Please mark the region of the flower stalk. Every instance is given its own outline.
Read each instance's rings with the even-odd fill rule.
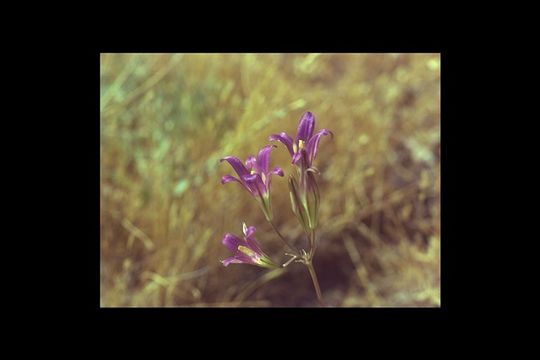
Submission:
[[[287,246],[294,252],[299,253],[299,250],[288,242],[285,237],[281,234],[273,222],[274,221],[269,220],[269,222],[272,227],[277,234],[280,238],[285,244]]]
[[[321,306],[326,306],[323,300],[321,291],[317,276],[317,275],[311,261],[309,263],[305,263],[309,271],[314,287],[316,292],[317,298]]]

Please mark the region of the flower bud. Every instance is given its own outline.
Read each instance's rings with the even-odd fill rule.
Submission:
[[[305,201],[309,228],[312,230],[316,229],[318,221],[318,212],[320,200],[320,195],[318,186],[313,171],[306,171],[306,182]]]

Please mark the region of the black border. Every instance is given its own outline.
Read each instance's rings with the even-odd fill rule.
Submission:
[[[410,321],[429,318],[435,319],[450,318],[450,313],[457,309],[456,277],[458,267],[456,263],[457,247],[457,227],[455,186],[456,163],[452,153],[456,147],[456,114],[455,106],[457,70],[453,52],[440,46],[434,45],[419,47],[399,45],[384,49],[374,47],[367,49],[357,49],[337,44],[324,47],[297,46],[293,49],[282,46],[271,50],[230,48],[218,46],[209,51],[192,45],[189,49],[167,49],[147,48],[144,52],[354,52],[406,52],[441,53],[441,278],[441,308],[278,308],[258,309],[244,308],[240,309],[192,308],[100,308],[100,273],[99,269],[100,249],[99,189],[100,153],[100,54],[104,52],[142,52],[134,47],[121,48],[101,47],[92,48],[84,52],[79,78],[83,91],[77,93],[82,109],[83,117],[77,117],[77,140],[74,148],[80,151],[72,161],[81,168],[78,184],[83,184],[85,190],[82,194],[81,208],[76,214],[85,220],[77,222],[85,229],[80,240],[82,244],[79,266],[83,268],[82,277],[77,275],[78,284],[83,284],[83,290],[79,296],[84,305],[85,312],[92,317],[113,319],[130,322],[132,318],[165,318],[173,320],[190,318],[197,320],[203,317],[221,321],[232,318],[250,319],[254,316],[263,317],[268,321],[272,320],[277,324],[294,321],[330,321],[334,318],[377,322],[383,320],[406,320]]]

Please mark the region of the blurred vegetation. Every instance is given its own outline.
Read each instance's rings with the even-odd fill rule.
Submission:
[[[101,306],[317,306],[316,299],[306,268],[299,264],[272,272],[246,265],[222,266],[218,261],[230,255],[221,242],[224,232],[241,234],[243,221],[257,227],[256,238],[275,261],[285,262],[281,244],[250,195],[236,183],[220,185],[220,176],[234,173],[228,164],[219,164],[219,158],[229,154],[244,159],[267,143],[268,134],[285,131],[294,136],[301,113],[310,110],[316,117],[316,127],[333,130],[335,138],[323,137],[315,165],[323,172],[319,177],[321,196],[319,246],[314,262],[326,302],[335,306],[440,306],[440,55],[431,54],[101,54]],[[303,234],[290,209],[286,178],[274,177],[272,198],[276,221],[282,233],[294,240]],[[291,171],[289,153],[280,145],[272,153],[271,166],[281,165],[287,174]]]

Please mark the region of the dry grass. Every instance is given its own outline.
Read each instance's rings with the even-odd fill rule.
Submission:
[[[225,154],[244,158],[266,144],[268,134],[283,131],[294,134],[300,114],[309,109],[317,117],[317,127],[333,130],[335,139],[322,138],[316,164],[322,173],[319,178],[322,200],[320,212],[319,248],[314,262],[326,301],[335,306],[440,306],[440,137],[440,58],[438,54],[376,54],[356,55],[306,54],[272,55],[268,54],[140,55],[103,54],[101,64],[101,306],[316,306],[315,295],[306,268],[298,264],[272,272],[242,264],[224,268],[218,261],[229,255],[220,240],[225,232],[241,233],[242,220],[257,227],[257,238],[276,260],[285,261],[281,245],[255,203],[238,184],[219,185],[220,176],[231,172],[230,166],[217,162]],[[298,238],[302,232],[290,209],[286,178],[275,178],[273,185],[273,205],[278,226],[290,238]],[[289,173],[289,153],[281,146],[272,154],[272,165],[280,165]]]

